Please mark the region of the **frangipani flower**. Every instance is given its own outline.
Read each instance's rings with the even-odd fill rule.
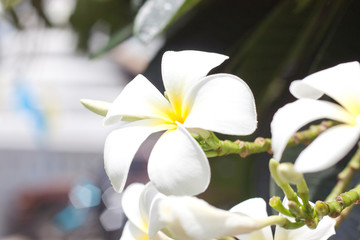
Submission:
[[[158,221],[155,225],[163,227],[164,231],[168,232],[174,239],[185,240],[208,240],[248,233],[260,229],[264,226],[262,222],[240,213],[231,212],[213,207],[203,200],[194,197],[186,196],[169,196],[165,198],[160,199],[155,203],[151,213],[158,215]],[[149,231],[149,236],[151,237],[153,233]],[[151,216],[151,220],[156,219]]]
[[[151,184],[144,185],[139,183],[134,183],[127,187],[123,194],[122,201],[122,205],[124,212],[128,219],[127,223],[126,223],[120,240],[148,240],[149,238],[148,232],[150,227],[149,224],[149,217],[153,201],[160,195],[156,190]],[[156,240],[172,240],[160,231],[156,230],[151,239]]]
[[[305,240],[326,240],[331,236],[335,234],[335,228],[336,220],[329,217],[325,216],[319,223],[316,229],[310,229],[306,226],[297,229],[287,230],[278,226],[276,226],[274,238],[270,226],[264,228],[260,230],[249,233],[251,234],[240,235],[236,235],[237,238],[243,240]],[[232,208],[230,211],[235,212],[241,213],[253,218],[258,219],[262,219],[267,217],[266,206],[265,201],[261,198],[253,198],[245,201]],[[287,199],[284,199],[284,205],[287,206]]]
[[[167,52],[163,55],[162,64],[162,73],[167,99],[143,76],[139,75],[129,83],[111,105],[104,120],[105,126],[120,121],[131,122],[110,133],[106,140],[104,154],[105,168],[115,190],[122,191],[126,180],[131,162],[140,145],[151,133],[165,131],[155,145],[149,158],[148,169],[149,178],[160,192],[171,195],[193,195],[203,192],[208,186],[210,179],[210,168],[206,156],[199,145],[188,132],[194,129],[199,128],[232,135],[246,135],[252,133],[256,128],[257,123],[254,99],[251,91],[244,81],[234,75],[226,74],[216,74],[205,77],[210,70],[223,62],[227,57],[219,54],[195,51],[184,51],[180,52]]]
[[[271,124],[272,140],[272,146],[275,159],[280,159],[290,137],[299,129],[303,126],[315,120],[325,118],[343,123],[327,130],[316,138],[298,157],[295,163],[295,170],[302,172],[313,172],[323,170],[333,165],[345,156],[353,147],[359,139],[360,133],[360,66],[358,62],[343,63],[336,66],[310,75],[302,80],[294,81],[290,87],[291,94],[300,99],[292,103],[286,105],[277,111]],[[338,104],[323,100],[316,100],[325,94],[335,100]]]

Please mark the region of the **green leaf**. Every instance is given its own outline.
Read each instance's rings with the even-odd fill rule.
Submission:
[[[260,115],[265,110],[276,100],[285,89],[289,80],[295,80],[298,75],[304,76],[304,74],[309,73],[315,61],[320,48],[326,45],[334,29],[336,29],[338,18],[344,14],[350,1],[329,1],[325,0],[307,1],[305,5],[296,0],[281,1],[264,20],[259,25],[245,41],[242,41],[235,55],[231,57],[231,64],[227,70],[245,79],[249,84],[255,95],[257,102],[258,111]]]
[[[90,57],[92,58],[96,58],[106,53],[117,46],[119,44],[129,38],[132,34],[132,29],[133,25],[131,24],[130,24],[125,27],[114,33],[110,38],[107,44],[100,49],[94,53],[92,53]]]
[[[34,8],[36,11],[38,16],[43,20],[46,25],[46,26],[51,27],[52,25],[52,24],[47,17],[44,11],[43,2],[42,0],[31,0],[31,3]]]
[[[151,41],[155,37],[163,31],[172,23],[182,15],[191,9],[202,0],[148,0],[140,9],[135,19],[134,28],[134,34],[142,41],[146,43]]]
[[[130,4],[130,0],[77,0],[76,5],[74,11],[71,16],[70,21],[72,27],[78,34],[78,48],[82,50],[89,51],[89,40],[94,31],[96,31],[96,24],[100,22],[103,27],[104,25],[105,32],[109,32],[109,36],[114,36],[120,31],[128,25],[132,23],[134,16]]]
[[[22,0],[2,0],[1,2],[4,7],[5,10],[9,10],[11,9],[20,3],[24,1]]]

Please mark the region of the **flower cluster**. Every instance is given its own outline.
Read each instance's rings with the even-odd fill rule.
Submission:
[[[356,62],[341,64],[332,68],[315,73],[301,80],[295,81],[290,85],[290,91],[298,100],[283,107],[277,111],[271,124],[272,139],[270,139],[275,159],[280,160],[290,140],[302,126],[319,119],[329,119],[337,121],[335,126],[317,133],[307,140],[313,141],[299,156],[294,165],[270,160],[270,170],[272,177],[285,194],[284,200],[280,201],[278,197],[272,198],[269,204],[281,215],[267,216],[265,200],[258,198],[250,199],[240,203],[228,211],[216,208],[194,196],[206,190],[210,181],[210,168],[206,154],[209,149],[215,152],[226,145],[230,153],[237,153],[247,146],[252,151],[258,144],[219,143],[213,132],[231,135],[248,135],[254,132],[257,126],[257,119],[254,97],[249,87],[242,79],[230,74],[216,74],[207,76],[209,71],[227,59],[225,55],[195,51],[182,51],[180,52],[166,52],[163,56],[161,68],[165,90],[164,96],[142,75],[137,75],[111,104],[93,100],[82,100],[83,104],[95,113],[105,116],[104,125],[120,123],[120,127],[108,136],[105,143],[104,156],[106,172],[115,190],[119,192],[123,191],[133,157],[142,143],[154,132],[163,132],[152,149],[148,162],[148,174],[151,181],[145,185],[138,183],[129,185],[123,193],[122,205],[128,220],[124,228],[121,239],[145,239],[168,240],[175,239],[198,240],[221,239],[315,239],[325,240],[335,233],[335,220],[324,214],[324,209],[317,208],[309,199],[309,193],[303,173],[323,170],[333,165],[348,153],[358,140],[360,135],[360,65]],[[330,213],[338,202],[321,202]],[[318,100],[324,94],[336,101]],[[274,237],[269,225],[277,225]],[[290,184],[296,185],[298,193],[293,190]],[[358,200],[355,196],[348,205],[352,204]]]
[[[302,80],[294,81],[290,87],[290,91],[298,100],[285,106],[277,111],[271,124],[274,155],[275,159],[281,159],[282,154],[290,137],[299,129],[303,126],[315,120],[326,118],[343,123],[331,128],[322,134],[311,143],[299,156],[295,164],[295,168],[301,172],[313,172],[323,170],[333,165],[345,156],[354,146],[357,142],[360,136],[360,66],[358,62],[350,62],[333,67],[310,75]],[[338,103],[318,99],[325,94]]]
[[[149,178],[161,193],[171,195],[194,195],[203,192],[208,186],[210,179],[210,169],[208,161],[202,149],[190,134],[195,133],[201,129],[205,129],[225,134],[240,135],[250,134],[255,130],[257,125],[255,103],[251,90],[244,81],[234,75],[226,74],[218,74],[206,76],[209,71],[223,62],[227,57],[219,54],[194,51],[183,51],[181,52],[167,52],[163,55],[162,64],[162,70],[163,80],[166,92],[164,97],[144,76],[139,75],[128,84],[109,107],[104,121],[105,125],[121,122],[126,123],[107,137],[104,150],[105,168],[115,190],[121,192],[124,187],[132,159],[143,141],[154,132],[165,131],[153,148],[149,158],[148,169]]]
[[[239,239],[246,239],[269,240],[276,239],[299,240],[307,239],[312,240],[325,240],[335,233],[334,229],[335,221],[329,217],[326,217],[321,221],[316,230],[312,230],[304,226],[295,230],[287,230],[277,226],[274,238],[271,229],[267,224],[266,202],[260,198],[253,198],[240,203],[235,206],[228,211],[216,208],[210,205],[204,201],[195,197],[185,196],[167,196],[158,192],[154,186],[150,183],[146,185],[136,183],[129,186],[124,192],[122,205],[129,220],[126,225],[121,239],[154,239],[165,240],[174,239],[203,240],[216,239],[228,236],[234,236]],[[287,199],[284,199],[286,205]]]

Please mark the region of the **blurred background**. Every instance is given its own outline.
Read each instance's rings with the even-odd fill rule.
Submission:
[[[311,73],[344,62],[360,60],[360,2],[355,0],[220,0],[2,0],[0,10],[0,239],[120,239],[122,226],[126,220],[121,209],[121,195],[114,192],[104,171],[102,154],[105,138],[113,128],[102,127],[102,118],[86,110],[78,101],[84,97],[112,102],[127,83],[141,72],[163,92],[160,70],[161,55],[168,50],[198,50],[221,53],[230,56],[229,60],[211,72],[228,72],[243,78],[251,87],[257,103],[259,126],[254,134],[240,139],[253,141],[257,136],[270,137],[270,122],[275,111],[286,103],[294,100],[287,89],[291,81],[302,78]],[[212,179],[209,189],[200,196],[212,204],[226,209],[247,198],[257,196],[268,199],[270,194],[279,194],[269,179],[268,166],[269,154],[259,154],[245,159],[235,156],[209,159],[212,171]],[[347,162],[347,158],[336,166],[320,173],[305,175],[311,187],[312,200],[324,199],[336,180],[336,175]],[[147,181],[146,160],[153,144],[153,138],[149,138],[136,155],[127,184]],[[356,206],[347,220],[340,226],[334,239],[360,239],[360,211]],[[285,160],[293,161],[303,146],[286,151]],[[231,136],[218,136],[222,139],[236,139]],[[360,179],[358,175],[353,184]]]

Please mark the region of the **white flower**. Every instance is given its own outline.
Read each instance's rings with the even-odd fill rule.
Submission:
[[[297,229],[289,230],[276,226],[274,238],[270,226],[264,228],[260,230],[249,233],[251,234],[240,235],[236,235],[237,238],[243,240],[297,240],[326,240],[331,236],[335,234],[335,227],[336,221],[326,215],[319,223],[316,229],[312,230],[305,226]],[[265,201],[261,198],[253,198],[245,201],[232,208],[230,211],[235,212],[241,213],[253,218],[258,219],[263,219],[267,217],[266,206]],[[284,199],[284,205],[288,204],[287,203],[287,199]]]
[[[149,238],[148,231],[153,227],[149,225],[149,217],[153,201],[158,197],[161,197],[154,187],[150,184],[145,185],[138,183],[134,183],[127,187],[123,194],[122,201],[122,205],[124,212],[128,219],[127,223],[126,223],[120,240],[148,240]],[[156,230],[151,239],[156,240],[172,240],[160,231]]]
[[[107,173],[115,190],[122,191],[126,180],[131,162],[140,145],[150,134],[160,131],[165,131],[155,145],[149,158],[148,167],[149,178],[161,193],[175,195],[193,195],[203,192],[208,186],[210,179],[210,168],[206,156],[198,144],[189,133],[192,129],[199,128],[232,135],[246,135],[252,133],[256,128],[256,113],[254,99],[251,91],[244,81],[237,77],[229,74],[216,74],[205,77],[210,70],[223,62],[227,57],[219,54],[193,51],[183,51],[181,52],[167,52],[163,55],[162,64],[162,75],[168,101],[144,76],[139,75],[129,83],[111,105],[104,121],[105,126],[120,121],[129,121],[129,123],[112,132],[107,138],[104,151],[105,167]]]
[[[286,105],[277,111],[271,124],[272,140],[272,146],[274,153],[274,158],[280,160],[289,139],[293,134],[303,126],[315,120],[326,118],[343,123],[327,130],[316,138],[298,157],[295,163],[295,170],[302,172],[313,172],[323,170],[335,164],[349,152],[359,139],[360,133],[360,67],[358,62],[351,62],[342,64],[336,66],[310,75],[302,80],[294,81],[290,87],[291,94],[300,99],[292,103]],[[335,100],[338,104],[323,100],[316,100],[324,94]]]
[[[163,227],[174,239],[185,240],[207,240],[247,233],[257,230],[263,227],[262,222],[245,215],[216,208],[210,205],[203,200],[194,197],[186,196],[170,196],[157,201],[154,205],[152,213],[158,215],[158,221],[162,224],[157,224]],[[149,236],[152,236],[153,232],[149,232]]]

